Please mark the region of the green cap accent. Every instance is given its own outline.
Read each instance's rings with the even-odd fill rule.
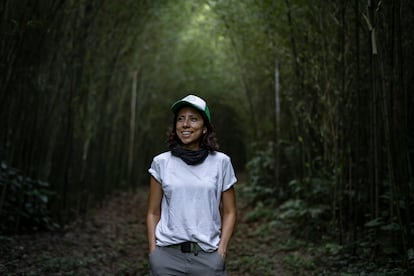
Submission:
[[[211,117],[209,109],[206,102],[201,98],[197,96],[193,95],[189,95],[176,102],[172,105],[171,110],[176,114],[181,107],[188,105],[193,107],[205,114],[207,118],[209,123],[211,122]]]

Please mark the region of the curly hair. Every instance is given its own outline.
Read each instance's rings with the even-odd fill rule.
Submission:
[[[210,151],[217,151],[219,148],[219,146],[216,135],[216,132],[213,125],[208,121],[207,117],[203,113],[199,112],[202,117],[207,130],[206,134],[202,134],[202,138],[201,140],[200,147],[205,148],[206,148]],[[182,143],[176,133],[176,128],[177,114],[175,114],[173,120],[172,127],[169,127],[167,134],[167,140],[168,148],[172,149],[173,148],[177,145],[182,145]]]

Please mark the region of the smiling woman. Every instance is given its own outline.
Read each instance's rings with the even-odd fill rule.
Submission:
[[[191,107],[184,107],[177,113],[176,128],[176,132],[178,137],[182,143],[182,147],[189,150],[200,150],[200,142],[202,135],[208,131],[204,125],[204,121],[199,112],[195,108]]]

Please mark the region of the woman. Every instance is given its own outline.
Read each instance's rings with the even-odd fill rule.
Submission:
[[[235,192],[233,186],[237,182],[229,156],[217,151],[218,147],[209,109],[205,101],[196,95],[189,95],[172,105],[171,109],[174,114],[174,121],[169,137],[169,151],[156,156],[153,160],[149,173],[151,174],[147,216],[147,234],[149,246],[149,258],[151,269],[151,275],[227,275],[224,266],[228,244],[233,232],[236,221],[236,207]]]

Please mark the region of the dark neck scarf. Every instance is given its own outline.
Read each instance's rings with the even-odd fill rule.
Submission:
[[[209,153],[209,150],[205,148],[199,148],[201,149],[195,151],[182,148],[179,144],[173,148],[171,150],[172,155],[176,156],[182,159],[186,164],[191,165],[196,165],[201,163],[205,160]]]

